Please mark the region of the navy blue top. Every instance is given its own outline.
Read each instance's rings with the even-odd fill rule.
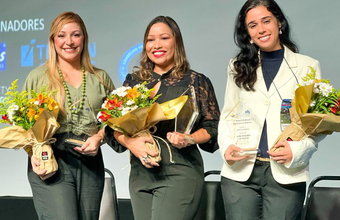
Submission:
[[[284,57],[284,51],[285,50],[281,49],[280,50],[268,52],[261,51],[260,53],[261,59],[261,66],[267,90],[269,90],[270,86],[272,83],[274,79],[277,74]],[[267,152],[268,149],[267,128],[266,120],[265,119],[263,130],[261,136],[257,157],[269,158],[269,154]]]

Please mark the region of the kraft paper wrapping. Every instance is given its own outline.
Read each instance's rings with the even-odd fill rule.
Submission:
[[[38,119],[32,128],[27,131],[19,126],[11,126],[0,130],[0,148],[15,149],[20,149],[24,147],[32,147],[33,153],[40,162],[39,169],[43,170],[43,168],[47,170],[46,174],[57,171],[58,170],[58,166],[54,156],[52,148],[50,144],[56,140],[52,137],[56,131],[60,127],[55,117],[58,113],[58,108],[52,112],[43,111],[40,115]]]
[[[152,143],[146,143],[146,147],[151,150],[159,153],[158,154],[157,156],[148,156],[151,158],[156,162],[157,162],[157,163],[161,161],[161,157],[160,152],[154,139],[151,134],[148,130],[144,130],[144,131],[139,132],[131,137],[149,137],[151,139]]]
[[[181,96],[177,98],[160,104],[158,103],[153,103],[150,107],[139,108],[132,111],[119,118],[112,118],[108,119],[107,124],[109,126],[113,129],[117,131],[121,132],[130,137],[136,137],[147,136],[152,138],[153,143],[145,145],[152,151],[159,152],[158,148],[149,130],[160,121],[168,120],[173,119],[177,116],[181,109],[184,105],[188,98],[188,96]],[[162,161],[159,153],[157,157],[150,157],[157,162]]]
[[[295,93],[295,98],[292,102],[292,108],[290,109],[291,123],[279,136],[270,150],[273,151],[279,151],[281,148],[273,148],[276,143],[280,141],[299,141],[309,136],[314,136],[318,134],[326,134],[328,135],[334,132],[340,132],[340,117],[332,114],[327,114],[307,113],[309,105],[312,95],[314,85],[307,86],[303,86],[298,88]]]

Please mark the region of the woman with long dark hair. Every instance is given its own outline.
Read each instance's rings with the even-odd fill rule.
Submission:
[[[309,57],[297,53],[297,47],[290,38],[290,30],[288,22],[282,11],[274,0],[248,0],[241,9],[236,20],[234,36],[236,43],[240,50],[236,57],[230,61],[224,106],[221,115],[218,132],[218,140],[221,154],[224,159],[224,163],[221,174],[222,191],[224,200],[227,219],[300,219],[306,188],[306,182],[309,177],[308,169],[309,159],[316,150],[319,137],[309,137],[299,141],[280,141],[273,147],[282,149],[274,152],[268,151],[274,144],[276,139],[281,133],[284,128],[280,121],[281,108],[289,103],[294,96],[294,92],[298,84],[309,71],[309,66],[316,68],[317,77],[320,78],[320,67],[318,61]],[[260,125],[258,131],[258,138],[251,139],[255,146],[246,146],[256,148],[252,152],[242,149],[235,138],[235,131],[228,121],[229,114],[239,108],[243,110],[245,105],[257,119]]]
[[[127,76],[124,83],[125,86],[133,86],[144,81],[148,83],[148,87],[156,89],[153,95],[162,94],[156,101],[161,103],[178,97],[191,86],[196,96],[199,115],[191,131],[191,135],[175,132],[175,120],[159,122],[156,126],[158,130],[153,134],[158,137],[162,159],[159,164],[147,156],[156,156],[157,152],[149,151],[145,144],[151,140],[145,137],[129,138],[121,133],[106,127],[105,136],[108,144],[112,146],[116,151],[121,152],[129,149],[131,153],[131,168],[129,186],[134,216],[136,220],[192,220],[196,214],[203,191],[204,176],[203,161],[197,145],[209,152],[213,152],[218,149],[217,144],[217,129],[219,114],[219,109],[212,84],[206,76],[190,69],[186,56],[180,29],[172,17],[158,16],[150,22],[145,32],[143,49],[140,67],[134,73]]]

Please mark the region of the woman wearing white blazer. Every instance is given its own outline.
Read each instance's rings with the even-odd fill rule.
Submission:
[[[224,160],[221,184],[227,219],[237,220],[260,219],[300,219],[306,188],[306,182],[309,176],[308,166],[310,157],[317,149],[317,143],[321,137],[309,137],[301,141],[283,141],[278,143],[274,146],[284,148],[278,152],[268,152],[281,132],[280,115],[282,104],[287,99],[293,99],[297,84],[302,82],[302,78],[310,71],[309,66],[316,68],[317,78],[321,78],[320,66],[318,61],[307,56],[297,54],[297,47],[290,38],[290,31],[288,22],[275,0],[248,0],[243,6],[238,15],[235,26],[235,41],[240,50],[239,54],[229,62],[228,75],[224,105],[221,115],[218,132],[218,140],[221,154]],[[233,108],[240,101],[246,103],[258,119],[262,126],[261,136],[255,141],[257,150],[253,155],[246,154],[234,141],[234,132],[232,127],[228,126],[226,118]]]

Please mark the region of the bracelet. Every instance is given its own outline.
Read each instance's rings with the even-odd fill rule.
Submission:
[[[195,143],[195,142],[194,138],[190,135],[185,135],[184,137],[184,141],[190,145],[196,144]]]
[[[101,138],[100,144],[102,144],[104,141],[104,135],[102,134],[97,133],[97,136],[98,134]]]

